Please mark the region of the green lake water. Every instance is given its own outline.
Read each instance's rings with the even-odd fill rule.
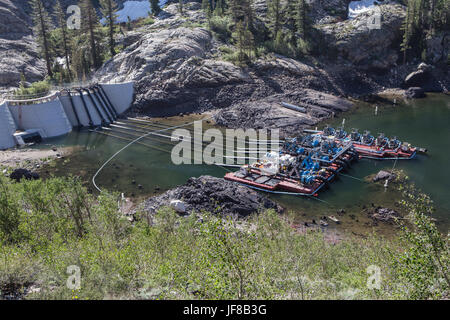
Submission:
[[[361,103],[352,110],[329,122],[335,126],[340,125],[345,117],[345,129],[357,128],[361,131],[370,130],[374,136],[382,131],[388,136],[396,136],[401,140],[429,150],[428,155],[419,155],[416,159],[395,162],[395,169],[403,169],[413,182],[434,200],[436,209],[435,216],[441,229],[448,230],[450,220],[450,96],[438,94],[431,94],[426,98],[406,103],[400,103],[395,106],[378,104],[378,115],[374,112],[375,105]],[[362,211],[363,206],[380,205],[395,208],[400,196],[390,187],[386,189],[381,185],[363,181],[367,176],[377,173],[380,169],[393,169],[394,161],[363,160],[353,165],[345,174],[352,177],[342,176],[331,184],[330,188],[320,192],[317,199],[287,196],[271,195],[289,210],[294,211],[302,222],[325,215],[336,214],[337,210],[344,209],[347,213],[339,217],[343,223],[338,228],[356,232],[373,230],[371,220]],[[171,162],[170,154],[140,145],[133,145],[106,166],[97,179],[97,184],[102,188],[123,192],[128,196],[140,198],[164,191],[186,182],[190,177],[204,175],[222,177],[226,172],[222,167],[203,165],[175,165]],[[90,180],[99,167],[113,154],[129,142],[86,131],[72,133],[64,137],[49,140],[37,147],[44,148],[50,145],[69,146],[79,146],[80,150],[66,159],[59,160],[53,169],[46,170],[57,175],[73,174],[82,177],[88,187],[94,190]],[[144,143],[170,151],[168,145],[147,138]],[[169,124],[193,121],[188,116],[180,119],[160,120]]]

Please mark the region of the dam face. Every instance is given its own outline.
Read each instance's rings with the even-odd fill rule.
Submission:
[[[107,125],[113,122],[130,107],[133,101],[134,88],[132,82],[117,84],[100,84],[87,88],[82,88],[62,91],[49,96],[33,100],[7,100],[0,105],[0,150],[13,147],[19,142],[14,135],[17,131],[27,132],[31,131],[39,133],[42,138],[49,138],[63,135],[68,133],[75,127],[89,127]]]

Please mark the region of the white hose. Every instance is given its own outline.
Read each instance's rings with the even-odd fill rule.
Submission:
[[[197,120],[192,122],[176,126],[165,128],[160,130],[154,131],[149,132],[135,139],[118,151],[105,162],[98,170],[95,174],[92,179],[92,182],[95,188],[100,192],[102,192],[102,191],[97,185],[95,181],[95,180],[99,173],[103,170],[106,165],[110,162],[118,155],[123,151],[133,144],[146,137],[157,133],[166,131],[183,127],[188,126],[194,124]],[[203,119],[200,121],[204,121],[211,118],[211,117]]]

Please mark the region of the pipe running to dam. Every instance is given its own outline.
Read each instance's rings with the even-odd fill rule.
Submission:
[[[84,107],[86,113],[89,119],[89,126],[91,127],[95,126],[94,125],[91,114],[87,106],[85,99],[84,100],[82,89],[76,89],[79,94],[80,94],[80,98]]]
[[[99,105],[101,110],[106,117],[108,118],[110,124],[114,122],[114,120],[108,112],[101,102],[98,98],[95,92],[92,88],[89,88],[88,91],[89,93],[92,89],[92,93],[89,95],[91,96],[93,101],[97,101],[98,105]]]
[[[116,121],[118,117],[118,114],[114,108],[108,103],[104,97],[100,88],[99,85],[95,85],[94,88],[105,106],[106,106],[109,111],[113,116],[113,117]]]
[[[82,124],[79,117],[78,112],[76,109],[75,105],[73,101],[73,99],[71,95],[70,90],[66,89],[64,90],[67,92],[72,109],[75,116],[76,117],[77,125],[78,128],[82,127]]]
[[[103,94],[105,98],[109,104],[116,114],[117,117],[118,115],[118,113],[114,106],[111,102],[109,98],[101,84],[99,84],[98,87]]]
[[[95,87],[93,87],[91,88],[94,96],[97,100],[101,104],[103,109],[107,114],[109,119],[110,119],[111,123],[115,121],[117,119],[114,114],[108,107],[104,102],[100,95]]]
[[[97,105],[93,99],[91,94],[89,90],[85,88],[83,88],[84,91],[87,92],[89,98],[96,111],[100,118],[101,124],[102,125],[106,125],[107,123],[103,115],[99,109]]]

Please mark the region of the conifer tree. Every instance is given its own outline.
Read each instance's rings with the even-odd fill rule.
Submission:
[[[269,25],[272,36],[272,39],[276,39],[278,37],[281,30],[281,19],[282,11],[281,0],[267,0],[268,13]]]
[[[307,5],[306,0],[297,0],[296,20],[298,21],[296,23],[297,27],[297,31],[304,40],[308,37],[308,22],[307,13],[308,9]]]
[[[208,15],[212,10],[210,0],[202,0],[202,8],[205,12]]]
[[[117,17],[117,5],[115,1],[113,0],[100,0],[101,10],[102,15],[106,19],[106,23],[108,27],[109,41],[109,45],[110,53],[112,57],[115,55],[115,49],[114,32],[115,24]]]
[[[179,0],[178,6],[178,10],[181,15],[184,15],[184,4],[183,0]]]
[[[403,39],[401,45],[401,51],[403,51],[403,63],[406,63],[406,58],[407,52],[410,48],[411,31],[412,27],[412,13],[413,9],[409,2],[415,1],[413,0],[408,0],[407,6],[407,10],[406,14],[405,19],[403,22],[402,28],[403,32]]]
[[[100,67],[101,62],[100,60],[98,44],[98,30],[99,22],[98,17],[92,3],[92,0],[81,0],[80,4],[81,10],[81,28],[82,32],[88,35],[89,39],[90,46],[90,50],[92,61],[94,68]]]
[[[51,50],[49,38],[50,30],[50,21],[48,13],[45,8],[43,4],[42,0],[31,0],[31,4],[33,11],[32,16],[34,27],[34,31],[36,36],[43,55],[46,62],[47,72],[50,77],[53,75],[51,65]]]
[[[69,78],[72,79],[72,75],[70,70],[69,49],[68,29],[67,26],[66,17],[62,8],[60,1],[56,1],[55,12],[55,16],[59,29],[59,31],[61,34],[62,47],[64,51],[64,57],[66,62],[66,66],[68,73]]]
[[[159,0],[149,0],[151,8],[151,11],[154,16],[156,16],[162,11],[160,6],[159,4]]]
[[[216,0],[215,4],[214,13],[215,15],[219,16],[223,16],[225,12],[227,5],[225,0]]]

